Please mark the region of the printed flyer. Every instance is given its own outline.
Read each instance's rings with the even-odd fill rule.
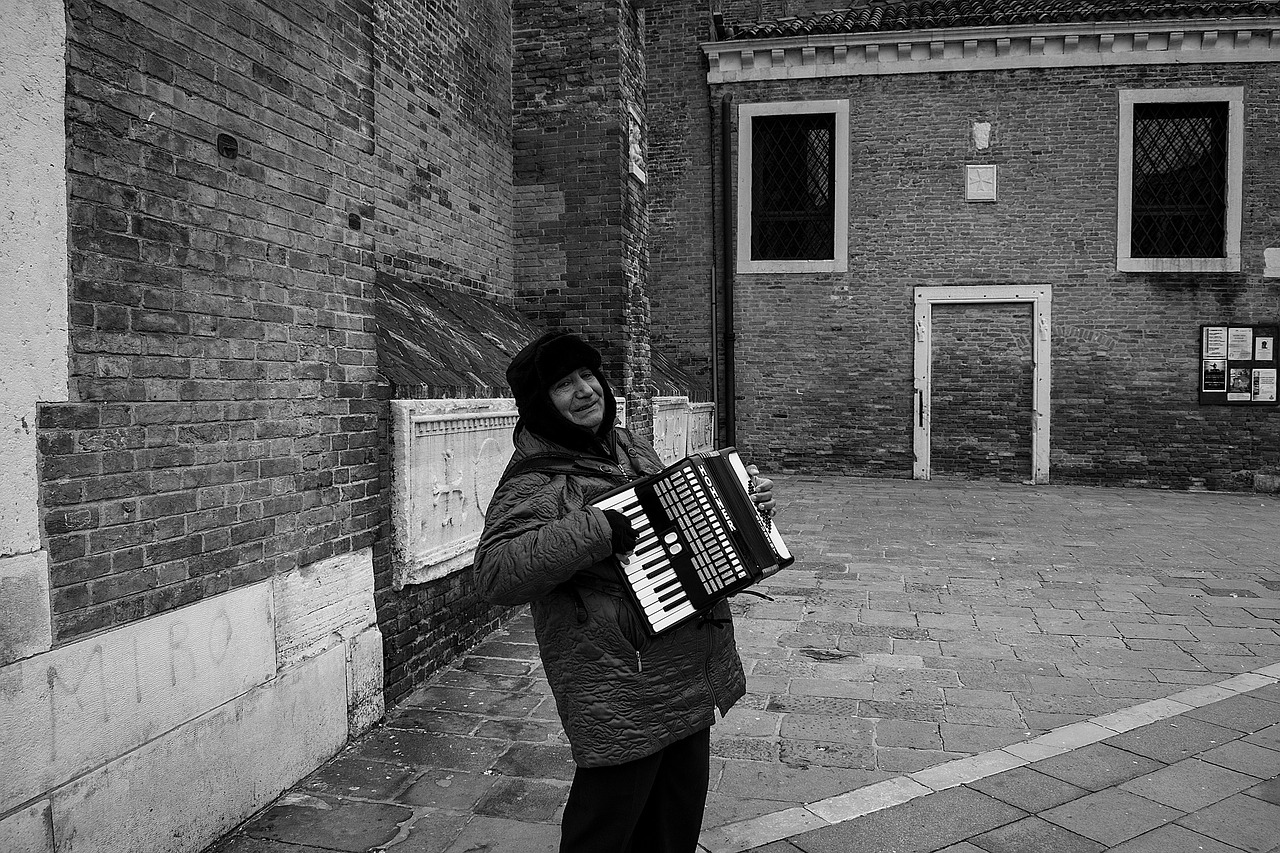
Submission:
[[[1250,370],[1246,368],[1230,368],[1229,373],[1229,379],[1227,399],[1231,401],[1252,401],[1252,379]]]
[[[1203,331],[1202,358],[1207,359],[1227,359],[1227,327],[1206,327]]]
[[[1217,392],[1226,392],[1226,363],[1225,359],[1204,360],[1202,371],[1202,391]]]
[[[1251,360],[1253,356],[1253,329],[1248,327],[1231,327],[1228,332],[1227,355],[1228,360],[1237,361]]]
[[[1254,402],[1277,402],[1277,369],[1254,369],[1253,374],[1253,385],[1252,394]]]

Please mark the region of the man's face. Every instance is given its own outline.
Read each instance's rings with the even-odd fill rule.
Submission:
[[[571,372],[555,382],[550,389],[550,397],[553,405],[558,412],[574,424],[594,431],[602,424],[605,411],[605,405],[602,386],[593,372],[589,368],[583,367]]]

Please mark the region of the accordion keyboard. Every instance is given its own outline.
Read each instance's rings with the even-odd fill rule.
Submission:
[[[664,476],[596,502],[597,507],[617,510],[627,517],[637,535],[637,545],[631,554],[618,563],[652,633],[659,633],[704,609],[717,598],[717,593],[733,585],[751,581],[752,575],[731,535],[735,528],[713,485],[706,482],[697,467],[689,466],[666,471]]]

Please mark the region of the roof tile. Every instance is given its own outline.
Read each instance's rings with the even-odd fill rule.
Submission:
[[[1153,20],[1280,16],[1280,0],[1236,0],[1232,2],[1197,2],[1193,0],[1029,0],[942,0],[906,3],[872,0],[865,5],[822,13],[802,18],[789,18],[733,25],[722,35],[722,40],[741,40],[835,34],[853,34],[935,29]]]

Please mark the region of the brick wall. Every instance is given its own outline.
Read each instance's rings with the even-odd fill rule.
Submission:
[[[729,85],[712,92],[732,94],[736,102],[848,97],[851,107],[850,265],[847,274],[736,276],[738,444],[786,470],[827,470],[909,478],[912,466],[912,288],[921,285],[1035,284],[1053,288],[1052,425],[1051,480],[1185,487],[1203,478],[1211,487],[1251,487],[1253,473],[1280,465],[1280,411],[1199,406],[1196,393],[1199,326],[1203,323],[1258,322],[1280,318],[1280,290],[1262,276],[1264,247],[1273,245],[1280,173],[1272,140],[1280,131],[1279,84],[1270,65],[1043,70],[857,77]],[[1119,273],[1115,270],[1117,88],[1228,85],[1245,87],[1244,268],[1240,274],[1174,275]],[[654,304],[663,307],[655,326],[694,338],[704,334],[706,315],[677,301],[682,279],[654,276]],[[994,204],[966,204],[963,197],[965,163],[995,163],[999,170],[1000,199]],[[994,144],[981,152],[972,148],[972,122],[991,122]],[[652,236],[655,246],[672,239],[664,219]],[[690,250],[688,265],[703,261]]]
[[[526,199],[560,200],[547,232],[524,230],[528,321],[516,316],[511,65],[515,59],[511,3],[477,0],[443,8],[400,0],[210,0],[73,0],[70,9],[68,113],[71,202],[71,403],[43,408],[39,421],[44,527],[51,556],[55,627],[60,642],[181,605],[346,551],[373,546],[378,619],[384,635],[387,698],[393,701],[496,625],[506,611],[479,604],[465,572],[433,584],[392,592],[388,551],[388,398],[437,387],[459,396],[498,392],[503,364],[476,370],[470,361],[497,347],[513,350],[544,324],[573,325],[604,343],[634,423],[648,423],[649,396],[646,188],[629,166],[637,109],[642,111],[645,74],[639,17],[628,1],[545,7],[561,20],[551,23],[521,4],[523,165],[540,173],[522,186]],[[475,307],[491,308],[480,348],[452,338],[426,355],[429,371],[410,370],[455,309],[484,325]],[[412,306],[448,306],[415,326]],[[392,334],[376,335],[376,321],[395,315]],[[236,157],[218,149],[220,133],[234,138]]]
[[[663,286],[651,289],[653,346],[683,366],[698,381],[710,388],[713,378],[711,340],[712,281],[719,247],[712,209],[719,178],[707,168],[711,142],[719,134],[718,113],[713,116],[705,81],[706,61],[696,44],[710,37],[711,18],[707,8],[677,0],[657,0],[646,6],[645,56],[649,71],[648,114],[650,137],[648,162],[650,229],[655,238],[650,245],[651,279]],[[700,328],[689,328],[686,318],[702,318]]]
[[[376,63],[376,211],[380,368],[387,396],[492,396],[504,392],[505,357],[493,347],[496,339],[517,346],[533,335],[515,327],[512,222],[511,76],[512,46],[511,4],[505,0],[479,0],[445,5],[396,0],[378,0],[374,44]],[[381,506],[378,543],[374,551],[375,598],[384,644],[385,697],[390,705],[494,629],[508,611],[481,603],[465,570],[430,583],[392,590],[389,498]],[[391,495],[389,408],[383,407],[379,424],[381,494]]]
[[[629,168],[634,108],[642,111],[645,72],[638,13],[628,0],[586,0],[569,4],[553,0],[532,0],[517,5],[513,27],[517,34],[513,66],[516,281],[518,306],[537,326],[564,326],[580,332],[600,345],[615,389],[626,396],[629,421],[646,431],[651,419],[651,392],[648,382],[649,306],[644,282],[647,277],[645,187]]]
[[[376,191],[379,271],[411,283],[426,283],[507,300],[513,299],[511,104],[511,3],[507,0],[474,0],[448,4],[379,0],[374,46],[377,60],[377,171]]]
[[[931,446],[930,467],[932,476],[1000,479],[1021,483],[1031,479],[1031,437],[1033,405],[1032,309],[1027,303],[976,304],[936,305],[932,308],[931,341],[932,357],[930,413]]]
[[[323,558],[373,544],[377,496],[371,241],[347,222],[370,196],[371,152],[371,8],[367,2],[181,2],[174,0],[69,3],[68,106],[71,273],[71,403],[43,407],[40,416],[42,492],[58,642],[155,613]],[[220,156],[215,140],[224,132],[238,141],[238,157]]]

